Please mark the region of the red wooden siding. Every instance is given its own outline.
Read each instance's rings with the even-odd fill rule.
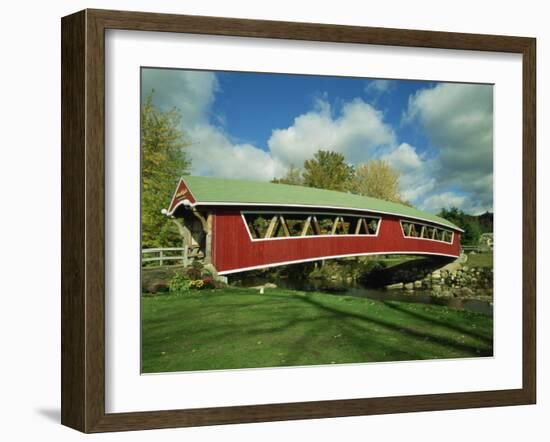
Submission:
[[[169,213],[172,213],[178,204],[182,201],[186,199],[192,203],[196,203],[195,199],[186,185],[182,179],[180,181],[174,194],[168,210]]]
[[[258,240],[252,241],[239,211],[216,212],[214,217],[213,252],[212,256],[215,267],[221,273],[230,272],[253,267],[260,267],[292,262],[319,259],[326,257],[382,253],[419,253],[446,255],[456,257],[460,256],[460,232],[454,232],[452,244],[424,239],[410,238],[404,238],[400,224],[400,218],[393,216],[382,216],[378,236],[330,236],[324,237],[314,236],[301,238],[297,237],[286,239]]]

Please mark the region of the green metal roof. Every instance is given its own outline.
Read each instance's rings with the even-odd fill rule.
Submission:
[[[445,219],[412,207],[379,199],[341,192],[301,186],[242,180],[197,176],[186,176],[182,177],[198,204],[203,205],[211,203],[232,204],[241,204],[290,205],[359,210],[398,215],[410,218],[432,222],[461,231],[457,226]]]

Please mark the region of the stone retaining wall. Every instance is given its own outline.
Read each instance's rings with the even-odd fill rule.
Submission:
[[[432,295],[444,297],[457,297],[471,299],[480,299],[487,300],[492,298],[493,290],[493,268],[477,268],[464,265],[457,268],[444,268],[427,274],[422,279],[418,279],[411,282],[403,282],[387,285],[386,288],[393,290],[404,290],[409,292],[420,291],[430,291]],[[411,271],[404,271],[403,274],[396,274],[397,280],[411,281]]]

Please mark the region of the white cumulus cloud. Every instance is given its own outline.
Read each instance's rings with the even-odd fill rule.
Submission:
[[[444,192],[442,193],[434,194],[423,200],[421,206],[422,209],[433,212],[439,211],[441,208],[458,207],[458,208],[463,207],[466,201],[466,197],[462,195],[458,195],[453,192]]]
[[[409,99],[408,108],[403,119],[405,123],[419,123],[424,130],[435,152],[438,165],[433,171],[439,187],[457,188],[468,196],[461,202],[461,208],[492,209],[493,193],[493,88],[489,85],[457,84],[442,83],[432,88],[420,90]]]
[[[395,82],[390,80],[377,79],[379,80],[369,80],[366,85],[364,90],[366,94],[373,95],[380,95],[393,89]]]
[[[370,155],[375,149],[395,143],[395,135],[390,126],[384,123],[382,113],[369,104],[358,98],[344,104],[340,110],[334,113],[329,102],[323,99],[318,99],[313,110],[295,118],[292,126],[282,129],[274,129],[268,143],[272,156],[285,165],[293,164],[300,165],[320,149],[336,151],[342,153],[350,163],[358,163]]]

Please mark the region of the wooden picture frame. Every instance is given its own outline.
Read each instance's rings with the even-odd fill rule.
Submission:
[[[536,315],[535,298],[536,276],[536,150],[536,73],[535,68],[536,42],[533,38],[301,23],[98,10],[86,10],[62,18],[62,341],[62,424],[86,432],[97,432],[333,417],[528,404],[536,403]],[[109,414],[105,412],[105,159],[105,33],[107,29],[151,31],[281,39],[500,52],[521,54],[523,67],[523,314],[523,384],[519,389],[305,402]]]

